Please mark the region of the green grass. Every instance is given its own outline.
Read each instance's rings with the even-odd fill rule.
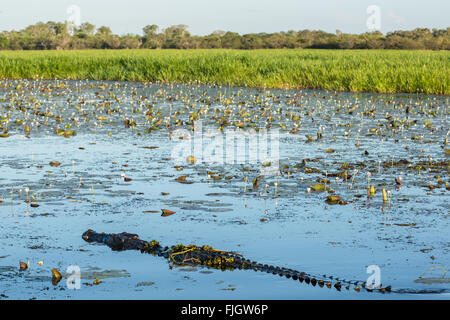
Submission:
[[[0,51],[0,78],[21,78],[115,80],[144,81],[189,82],[211,83],[236,86],[282,88],[313,88],[331,90],[360,92],[450,94],[449,71],[450,53],[446,51],[435,52],[431,51],[361,50],[344,51],[340,50],[260,50],[246,51],[217,49],[211,50],[144,50],[94,50],[72,51]]]

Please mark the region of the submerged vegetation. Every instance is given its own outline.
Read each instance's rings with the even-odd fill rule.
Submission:
[[[0,78],[56,79],[126,80],[131,81],[151,81],[216,84],[238,86],[277,88],[307,88],[359,92],[401,93],[450,94],[449,52],[418,51],[362,50],[347,51],[339,50],[257,50],[247,51],[219,49],[215,50],[95,50],[73,51],[0,51]]]

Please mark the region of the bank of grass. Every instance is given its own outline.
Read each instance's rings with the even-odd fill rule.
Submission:
[[[360,50],[261,50],[245,51],[220,49],[208,50],[92,50],[70,51],[0,51],[0,78],[25,78],[114,80],[184,82],[210,83],[237,86],[281,88],[308,88],[360,92],[450,94],[450,80],[449,71],[450,55],[448,51],[435,52],[430,51]]]

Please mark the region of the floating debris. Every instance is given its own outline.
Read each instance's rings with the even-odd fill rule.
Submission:
[[[166,209],[161,209],[162,213],[161,216],[165,217],[175,214],[176,212]]]
[[[52,276],[52,284],[56,286],[60,281],[62,278],[62,276],[58,269],[54,268],[51,270]]]
[[[28,267],[27,263],[23,262],[19,262],[19,267],[20,271],[24,271],[28,269]]]

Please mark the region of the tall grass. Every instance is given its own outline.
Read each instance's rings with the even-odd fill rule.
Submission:
[[[214,50],[144,50],[93,50],[71,51],[0,51],[0,78],[22,78],[73,79],[150,81],[211,83],[236,86],[283,88],[310,88],[357,92],[406,93],[450,94],[449,73],[450,53],[446,51],[437,52],[427,51],[365,50],[342,51],[338,50],[259,50],[245,51],[220,49]]]

